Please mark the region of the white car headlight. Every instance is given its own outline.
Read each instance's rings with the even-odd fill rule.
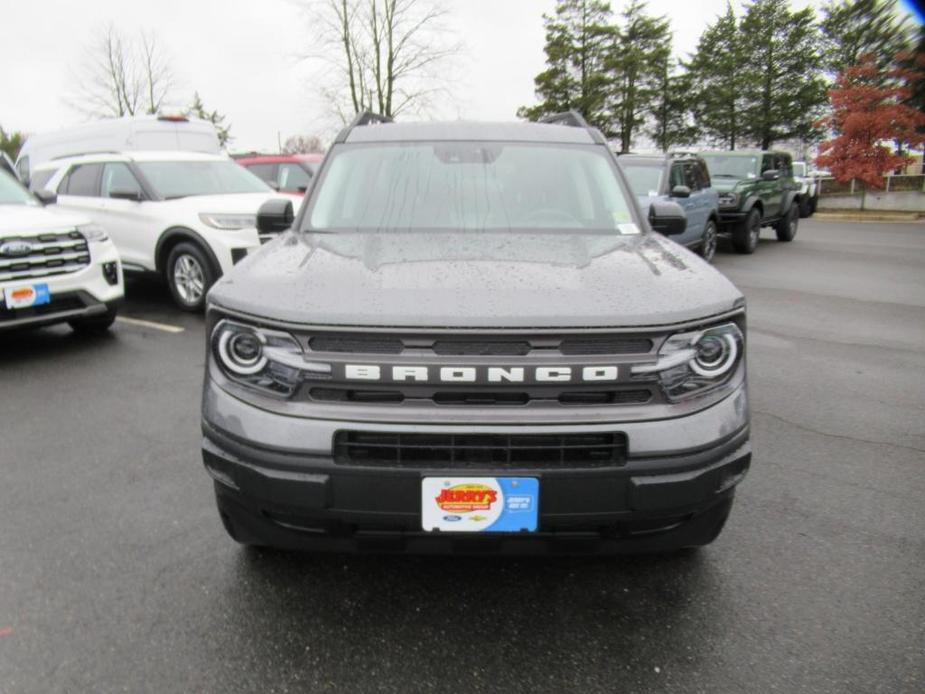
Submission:
[[[76,228],[85,237],[88,242],[104,242],[110,240],[104,229],[98,225],[94,224],[87,224],[85,225],[80,225]]]
[[[721,193],[718,197],[718,201],[721,206],[728,206],[730,207],[738,205],[738,194],[730,192],[727,193]]]
[[[198,218],[206,225],[216,229],[225,230],[237,230],[256,227],[256,214],[207,213],[201,213]]]

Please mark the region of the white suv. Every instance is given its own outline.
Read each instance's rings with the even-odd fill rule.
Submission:
[[[82,216],[49,210],[44,207],[7,172],[0,170],[0,331],[66,322],[77,332],[93,332],[108,329],[115,319],[118,305],[124,296],[122,273],[117,250],[101,229]]]
[[[32,190],[44,189],[57,193],[58,207],[83,212],[108,233],[116,244],[126,271],[154,272],[165,278],[176,303],[184,310],[197,311],[203,307],[206,292],[216,279],[272,236],[259,236],[255,226],[258,207],[269,199],[282,197],[257,177],[225,156],[184,152],[126,152],[87,155],[49,161],[32,171]]]

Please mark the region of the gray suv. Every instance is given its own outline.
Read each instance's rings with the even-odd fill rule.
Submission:
[[[684,233],[684,213],[675,202],[654,201],[644,218],[601,133],[570,112],[538,124],[396,123],[364,113],[338,135],[296,217],[288,201],[267,201],[257,217],[260,230],[286,232],[246,258],[214,285],[208,296],[206,368],[202,414],[204,464],[214,483],[219,513],[230,536],[239,543],[311,550],[429,553],[594,553],[664,551],[710,543],[723,527],[751,458],[745,360],[745,302],[725,276],[661,235]]]

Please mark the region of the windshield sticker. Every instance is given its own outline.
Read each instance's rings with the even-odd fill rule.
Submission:
[[[618,229],[621,234],[628,235],[637,235],[641,233],[638,227],[635,223],[622,223],[617,225]]]

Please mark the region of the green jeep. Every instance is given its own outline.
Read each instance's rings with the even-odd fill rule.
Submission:
[[[778,241],[791,242],[796,235],[800,214],[800,186],[794,179],[791,155],[785,152],[747,151],[704,151],[699,154],[707,163],[714,188],[719,191],[720,232],[731,236],[733,246],[739,253],[752,254],[757,247],[762,226],[774,226]]]

